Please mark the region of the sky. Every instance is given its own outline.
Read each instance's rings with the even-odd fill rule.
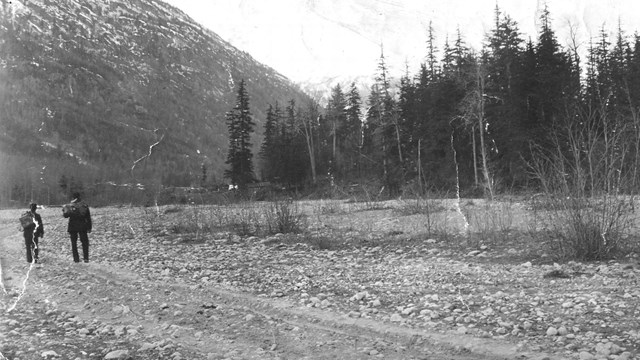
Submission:
[[[307,83],[319,82],[328,79],[345,79],[375,75],[382,48],[392,76],[399,77],[408,69],[411,74],[415,73],[427,52],[427,30],[430,23],[434,29],[437,43],[440,49],[447,38],[454,41],[458,27],[465,42],[474,49],[479,50],[486,35],[494,26],[496,3],[501,11],[517,22],[524,39],[536,39],[540,12],[546,3],[551,15],[552,25],[561,45],[566,46],[571,43],[571,32],[581,50],[587,50],[590,37],[597,37],[602,27],[613,36],[617,34],[618,22],[629,37],[640,28],[640,1],[636,0],[480,0],[233,0],[164,0],[180,9],[200,24],[216,33],[234,46],[249,53],[255,58],[296,82]]]

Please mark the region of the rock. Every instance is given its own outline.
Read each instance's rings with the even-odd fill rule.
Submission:
[[[255,317],[255,315],[251,314],[247,314],[244,319],[244,320],[248,322],[254,319]]]
[[[554,327],[549,327],[546,332],[547,336],[554,336],[558,335],[558,330]]]
[[[376,299],[372,301],[371,304],[372,307],[377,307],[381,306],[381,301],[378,299]]]
[[[45,359],[49,358],[60,357],[60,355],[56,353],[56,352],[52,350],[48,350],[41,353],[41,357],[45,358]]]
[[[629,352],[624,352],[619,355],[618,356],[617,360],[628,360],[632,358],[632,354]]]
[[[611,343],[598,343],[597,345],[596,343],[595,350],[598,355],[600,355],[609,356],[611,353]]]
[[[126,359],[129,355],[129,351],[127,350],[116,350],[109,352],[106,356],[105,354],[104,360],[121,359]]]
[[[494,314],[494,310],[493,309],[489,307],[489,308],[482,310],[482,314],[486,316],[490,316]]]
[[[313,297],[309,298],[309,300],[312,304],[316,305],[314,304],[318,304],[320,303],[320,299],[317,297]]]
[[[115,336],[120,337],[125,335],[126,331],[126,326],[117,326],[113,328],[114,334]]]
[[[531,329],[533,324],[529,321],[525,321],[523,324],[523,328],[524,330],[528,330]]]
[[[416,308],[411,306],[402,310],[402,314],[405,315],[409,315],[415,312]]]
[[[142,345],[138,351],[141,352],[147,351],[151,350],[155,348],[155,345],[151,343],[146,342],[142,344]]]
[[[390,321],[393,322],[402,322],[404,320],[400,314],[396,313],[395,312],[392,316],[391,314]]]
[[[611,347],[610,348],[611,354],[616,355],[621,354],[625,349],[613,343],[611,343]]]
[[[462,326],[460,327],[455,331],[459,334],[467,334],[468,330],[466,327]]]
[[[583,351],[581,353],[580,351],[579,358],[581,360],[592,360],[596,358],[591,354],[589,352]]]
[[[355,301],[359,301],[363,299],[368,296],[368,292],[364,291],[363,292],[359,292],[355,294],[352,298]]]
[[[568,333],[568,331],[565,326],[560,326],[557,331],[559,336],[566,336]]]
[[[473,250],[466,254],[466,256],[471,257],[476,256],[482,252],[479,250]]]

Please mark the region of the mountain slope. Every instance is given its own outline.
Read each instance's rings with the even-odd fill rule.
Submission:
[[[220,180],[227,149],[225,113],[235,105],[235,86],[240,79],[245,79],[250,98],[250,106],[258,125],[253,140],[254,146],[259,146],[264,114],[268,104],[293,99],[301,103],[307,99],[303,92],[280,74],[227,43],[214,33],[201,27],[176,8],[157,0],[119,0],[101,1],[79,0],[3,0],[0,16],[0,150],[6,156],[18,156],[37,167],[48,161],[49,169],[42,182],[55,182],[62,175],[50,165],[65,164],[56,168],[77,173],[92,173],[94,178],[85,181],[124,181],[130,178],[161,179],[165,185],[188,185],[198,181],[204,163],[210,175]],[[151,153],[143,162],[135,162]]]

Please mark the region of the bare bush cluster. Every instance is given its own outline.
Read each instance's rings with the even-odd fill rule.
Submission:
[[[609,259],[626,248],[626,240],[630,238],[636,177],[639,157],[638,148],[632,145],[638,141],[638,134],[632,131],[623,123],[613,121],[606,116],[604,110],[577,114],[554,132],[552,148],[536,148],[530,165],[533,174],[540,184],[543,193],[536,196],[532,205],[533,213],[530,230],[539,240],[548,242],[557,257],[584,260]]]

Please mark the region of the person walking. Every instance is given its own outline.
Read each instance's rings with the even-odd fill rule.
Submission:
[[[37,212],[37,204],[32,202],[29,206],[29,210],[26,214],[32,218],[32,223],[25,227],[23,227],[23,234],[25,242],[26,252],[26,259],[28,263],[38,263],[39,255],[38,243],[39,239],[44,236],[44,227],[41,216]]]
[[[63,217],[69,218],[68,227],[68,232],[70,235],[73,259],[76,263],[80,262],[77,243],[79,237],[82,246],[83,260],[85,263],[89,263],[89,242],[88,233],[91,233],[92,229],[92,224],[90,212],[88,205],[81,200],[80,194],[76,192],[73,194],[73,198],[70,204],[65,205],[63,208]]]

